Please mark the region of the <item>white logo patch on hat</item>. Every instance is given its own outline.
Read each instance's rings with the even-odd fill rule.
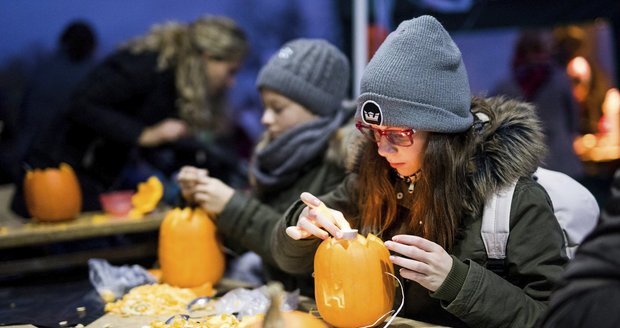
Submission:
[[[369,124],[382,125],[383,117],[382,112],[380,106],[376,102],[371,100],[367,100],[361,107],[361,112],[362,121],[366,124],[371,125]]]
[[[285,47],[280,50],[278,54],[278,57],[283,59],[287,59],[292,55],[294,51],[289,47]]]

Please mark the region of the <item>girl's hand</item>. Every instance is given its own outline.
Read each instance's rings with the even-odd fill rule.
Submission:
[[[301,193],[300,199],[307,205],[302,211],[300,215],[296,226],[291,226],[286,229],[286,233],[292,238],[297,240],[314,236],[324,239],[328,238],[330,234],[338,238],[342,238],[343,234],[340,230],[350,230],[350,226],[341,212],[329,208],[316,197],[308,192]]]
[[[223,210],[234,194],[235,190],[217,178],[213,178],[208,176],[204,176],[199,178],[195,187],[194,198],[197,203],[208,213],[215,215],[219,215]]]
[[[385,244],[388,249],[403,256],[390,255],[390,258],[393,263],[401,267],[400,274],[404,278],[415,281],[432,292],[434,292],[442,285],[451,269],[453,260],[451,256],[439,245],[426,239],[412,235],[395,235],[391,241],[386,241]]]
[[[200,169],[192,166],[183,166],[177,176],[177,183],[179,184],[182,195],[185,200],[189,202],[194,202],[194,197],[195,187],[197,183],[199,178],[208,176],[208,171],[204,169]]]

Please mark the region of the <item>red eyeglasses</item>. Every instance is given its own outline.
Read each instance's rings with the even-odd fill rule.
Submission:
[[[393,145],[400,146],[404,147],[414,145],[413,137],[416,131],[412,129],[392,129],[380,130],[364,124],[358,121],[356,124],[356,128],[369,140],[376,143],[379,143],[381,136],[385,136],[389,143]]]

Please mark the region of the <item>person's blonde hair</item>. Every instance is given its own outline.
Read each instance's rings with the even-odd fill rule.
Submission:
[[[212,60],[231,61],[242,60],[248,52],[249,46],[245,34],[235,22],[228,18],[219,16],[204,16],[189,24],[170,22],[154,26],[147,35],[131,40],[123,46],[133,53],[141,53],[147,51],[155,51],[159,52],[158,63],[158,70],[174,69],[176,79],[175,83],[179,98],[177,102],[180,117],[194,126],[215,128],[219,125],[220,119],[224,117],[222,110],[222,96],[215,99],[208,99],[207,94],[208,81],[205,72],[205,52]]]

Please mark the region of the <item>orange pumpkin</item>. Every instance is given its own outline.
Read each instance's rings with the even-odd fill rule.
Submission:
[[[392,310],[394,300],[395,286],[393,278],[385,272],[394,273],[393,265],[389,259],[389,253],[382,240],[371,234],[366,238],[359,234],[352,240],[329,238],[322,242],[316,252],[314,260],[315,296],[318,310],[324,320],[337,327],[360,327],[379,323],[384,320],[378,320]]]
[[[216,284],[222,277],[225,267],[225,258],[216,234],[216,228],[214,224],[205,212],[199,208],[194,209],[188,208],[181,209],[176,208],[169,211],[160,226],[159,247],[158,254],[164,282],[177,287],[188,288],[198,287],[207,283]]]
[[[328,326],[319,319],[308,313],[303,312],[299,311],[285,311],[280,313],[283,323],[280,327],[292,327],[315,328],[328,328]],[[252,318],[251,320],[245,323],[242,323],[241,327],[254,328],[261,328],[266,326],[264,321],[267,321],[263,318]]]
[[[284,294],[282,284],[278,282],[270,282],[267,287],[270,299],[270,305],[265,314],[264,317],[256,316],[249,319],[243,319],[241,323],[240,327],[250,328],[273,327],[293,327],[316,328],[327,328],[327,325],[323,322],[309,313],[298,311],[281,311],[281,305]]]
[[[57,168],[36,169],[27,171],[24,181],[24,192],[25,202],[29,213],[32,217],[42,221],[61,221],[75,218],[80,214],[82,205],[82,196],[81,191],[77,177],[70,165],[63,163]]]

